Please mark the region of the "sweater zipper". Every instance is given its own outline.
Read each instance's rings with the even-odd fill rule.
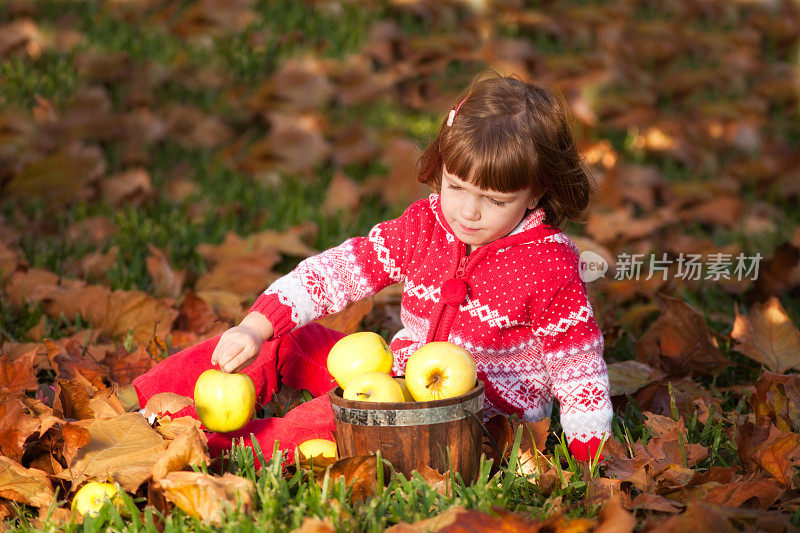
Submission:
[[[457,311],[457,308],[452,308],[449,306],[445,305],[439,316],[439,320],[437,322],[433,337],[432,336],[433,341],[442,340],[438,338],[440,334],[440,328],[443,323],[451,323],[450,317]],[[466,254],[466,245],[462,243],[460,250],[461,256],[454,276],[459,279],[463,279],[466,275],[466,268],[469,258]],[[449,337],[449,331],[447,333]]]

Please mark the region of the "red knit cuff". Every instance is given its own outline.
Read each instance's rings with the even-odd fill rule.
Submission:
[[[596,437],[591,437],[588,442],[582,442],[576,439],[572,440],[569,444],[569,450],[576,459],[580,461],[587,461],[594,460],[595,457],[602,441]],[[604,460],[604,456],[601,453],[600,460]]]
[[[250,308],[249,312],[257,311],[266,317],[272,325],[274,330],[273,337],[279,337],[295,328],[298,325],[292,319],[292,308],[280,302],[278,296],[274,294],[261,294]]]

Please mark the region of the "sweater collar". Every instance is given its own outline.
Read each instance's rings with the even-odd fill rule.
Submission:
[[[500,248],[537,241],[545,237],[559,232],[559,230],[544,223],[545,216],[545,212],[543,208],[538,208],[529,212],[517,226],[507,235],[484,246],[494,248]],[[439,224],[445,231],[449,242],[459,241],[449,224],[445,219],[444,215],[441,208],[440,196],[434,193],[429,195],[429,204]]]

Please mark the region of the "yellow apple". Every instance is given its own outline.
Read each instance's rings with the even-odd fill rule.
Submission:
[[[385,373],[377,371],[369,371],[353,377],[349,381],[347,386],[344,390],[343,395],[345,399],[362,401],[377,402],[403,402],[404,398],[402,390],[400,386],[392,377]]]
[[[335,458],[337,455],[337,446],[334,441],[326,439],[311,439],[305,441],[298,445],[298,449],[302,457],[307,458],[317,457],[330,458]]]
[[[121,502],[114,484],[110,483],[92,481],[85,484],[74,495],[71,507],[72,511],[78,513],[83,516],[90,516],[98,513],[102,507],[105,501],[110,500],[115,506],[119,507]]]
[[[458,396],[466,393],[474,388],[477,376],[476,371],[476,365],[470,353],[455,344],[447,342],[432,342],[423,346],[413,353],[408,359],[405,378],[408,389],[416,401],[424,401],[438,400]]]
[[[400,386],[403,392],[404,401],[411,402],[415,401],[413,397],[408,389],[405,379],[400,377],[396,377],[392,379],[394,379]]]
[[[244,426],[250,419],[254,411],[256,395],[253,381],[248,375],[240,373],[226,373],[212,368],[202,373],[196,383],[194,391],[195,408],[202,423],[208,430],[216,432],[229,432],[237,430]]]
[[[393,355],[385,341],[381,336],[373,332],[358,332],[344,337],[334,344],[329,353],[327,361],[327,366],[330,373],[343,389],[346,388],[351,378],[368,371],[376,371],[388,374],[392,370]]]

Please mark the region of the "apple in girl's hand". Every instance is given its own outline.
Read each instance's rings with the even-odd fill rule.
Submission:
[[[453,397],[465,394],[474,388],[477,376],[475,362],[469,352],[451,342],[431,342],[421,347],[410,356],[407,362],[405,380],[411,395],[418,401],[430,401]]]
[[[344,337],[334,344],[329,353],[327,361],[327,366],[330,373],[344,390],[352,377],[368,371],[377,371],[387,374],[391,371],[393,362],[393,355],[385,341],[381,336],[373,332],[358,332]]]
[[[194,397],[195,407],[201,422],[208,430],[216,432],[229,432],[237,430],[244,426],[250,419],[254,411],[256,395],[253,381],[248,375],[241,373],[226,373],[212,368],[202,373],[195,384]]]
[[[408,389],[405,379],[401,377],[394,377],[393,379],[399,384],[403,392],[404,401],[411,402],[415,401],[413,397]]]
[[[343,397],[349,400],[353,400],[373,402],[403,402],[404,398],[402,390],[400,386],[392,377],[385,373],[377,371],[369,371],[351,378],[343,392]]]
[[[111,500],[114,505],[119,507],[121,502],[114,484],[101,482],[92,481],[87,483],[81,487],[73,497],[71,508],[73,512],[76,512],[83,516],[90,516],[98,513],[106,500]]]
[[[307,458],[317,457],[330,458],[336,458],[337,454],[337,446],[334,441],[327,439],[311,439],[303,442],[297,447],[302,457]]]

